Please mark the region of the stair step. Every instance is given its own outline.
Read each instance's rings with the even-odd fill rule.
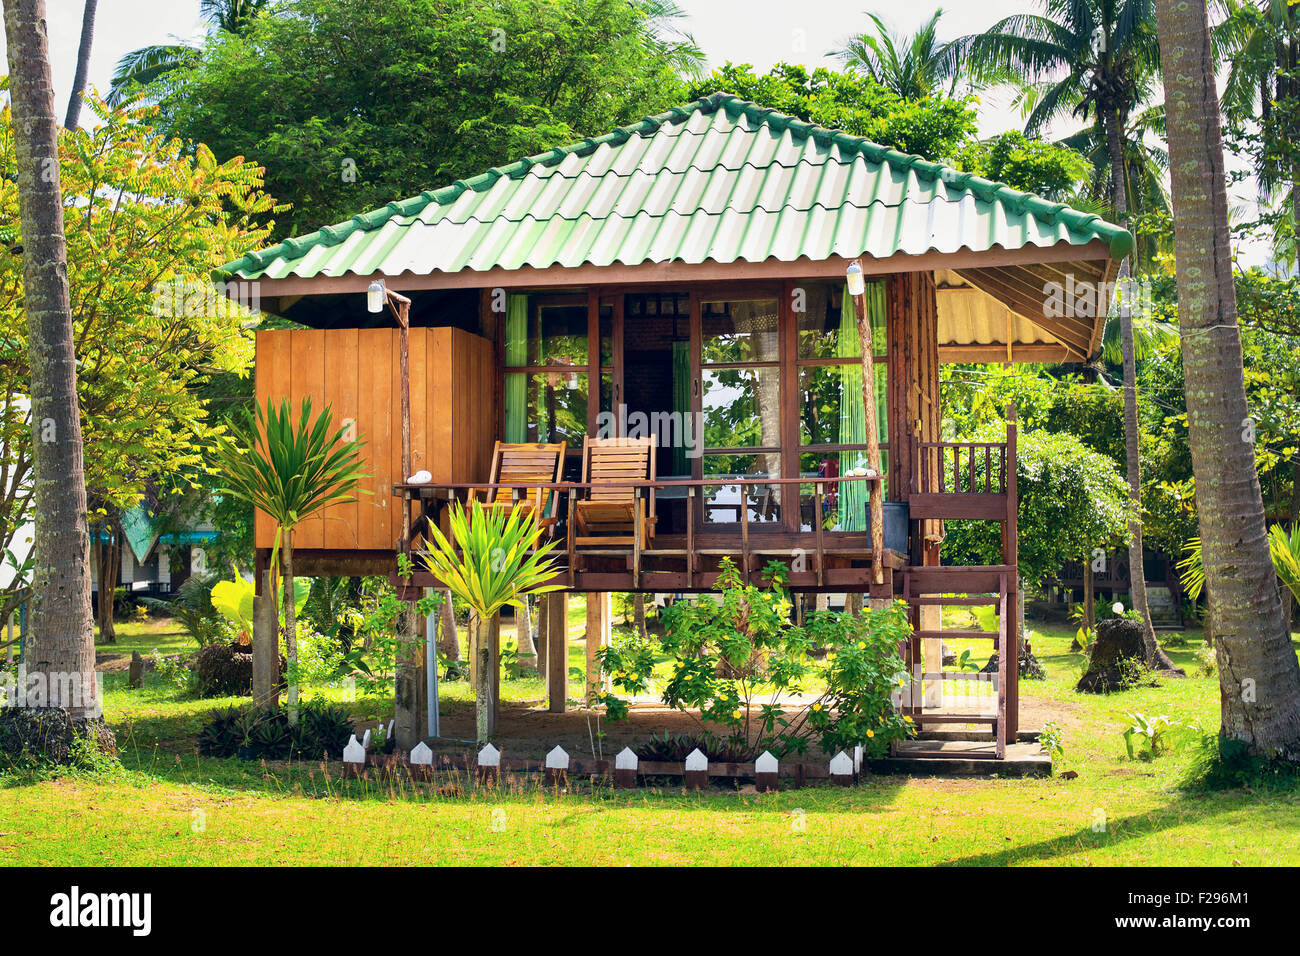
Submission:
[[[909,598],[908,603],[920,606],[997,606],[1000,602],[1000,596],[986,597],[918,597],[914,596]]]
[[[980,630],[958,630],[946,629],[944,630],[919,630],[914,632],[914,636],[919,639],[991,639],[996,641],[999,637],[999,633]]]

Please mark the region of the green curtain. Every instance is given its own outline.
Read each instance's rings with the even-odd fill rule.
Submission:
[[[865,411],[862,399],[862,372],[860,364],[841,366],[840,444],[862,444],[866,442]],[[840,485],[838,528],[845,531],[865,531],[868,488],[864,482],[851,482]],[[846,289],[843,295],[836,356],[840,358],[861,357],[861,350],[853,301]],[[872,328],[875,355],[885,354],[885,307],[884,282],[867,282],[865,294],[867,312]],[[887,419],[885,400],[887,396],[884,365],[876,365],[873,376],[877,401],[878,433],[882,442],[888,439],[884,430]],[[840,474],[844,475],[851,469],[866,462],[865,451],[846,451],[840,453]]]
[[[861,395],[862,374],[860,366],[841,366],[841,382],[839,443],[844,444],[860,444],[866,442],[865,415]],[[840,484],[838,499],[839,503],[838,528],[845,531],[865,531],[866,484],[855,482]],[[843,358],[860,356],[861,352],[853,301],[846,288],[842,296],[841,318],[836,350],[837,357]],[[840,452],[840,474],[845,475],[866,456],[859,451]],[[868,286],[868,306],[870,306],[870,286]]]
[[[684,429],[692,426],[691,421],[691,366],[689,341],[674,341],[673,346],[672,366],[673,376],[673,409],[678,415]],[[672,451],[673,473],[679,476],[691,474],[683,434],[680,441],[675,443]],[[703,436],[691,436],[701,441]]]
[[[506,308],[504,361],[507,368],[527,365],[527,331],[528,299],[526,295],[507,295]],[[520,443],[527,441],[527,374],[522,372],[505,374],[505,442]]]

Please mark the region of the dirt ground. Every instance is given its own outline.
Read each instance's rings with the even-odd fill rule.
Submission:
[[[492,742],[508,758],[539,759],[558,744],[573,758],[592,759],[610,759],[626,746],[644,742],[652,736],[668,734],[698,734],[708,727],[693,717],[662,706],[634,705],[626,721],[608,721],[598,714],[572,707],[563,714],[549,713],[540,702],[502,702]],[[444,701],[441,716],[442,740],[433,748],[437,753],[462,754],[474,752],[475,719],[472,704]]]

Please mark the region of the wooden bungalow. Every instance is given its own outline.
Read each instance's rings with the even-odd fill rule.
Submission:
[[[788,563],[795,591],[846,591],[909,601],[917,628],[908,661],[918,679],[903,703],[921,724],[995,724],[999,741],[1014,739],[1017,722],[1016,651],[1016,446],[1014,418],[1002,442],[945,442],[940,424],[939,363],[1082,361],[1099,351],[1106,289],[1132,242],[1128,232],[1085,213],[719,93],[624,128],[485,172],[243,257],[224,269],[224,280],[257,282],[263,309],[300,323],[301,330],[257,332],[256,397],[311,395],[365,437],[369,494],[299,528],[295,542],[297,568],[308,574],[393,574],[405,526],[472,492],[529,494],[524,488],[490,487],[496,445],[566,444],[561,480],[547,485],[570,591],[692,592],[710,588],[726,555],[751,577],[773,558]],[[994,645],[1003,651],[997,710],[970,717],[943,706],[946,674],[939,661],[939,603],[996,604],[1004,614]],[[618,473],[644,520],[605,543],[576,531],[575,511],[602,479],[585,441],[588,437],[652,439],[647,470]],[[943,520],[1000,521],[1006,553],[995,567],[942,566]],[[856,261],[866,277],[861,303],[870,321],[881,474],[870,474],[861,346],[845,270]],[[405,338],[390,314],[367,310],[367,291],[377,279],[410,318]],[[873,549],[867,504],[873,484],[885,497],[883,547]],[[410,422],[409,461],[403,462],[400,416],[405,361]],[[565,665],[560,655],[550,693],[564,702]],[[258,515],[256,547],[270,548],[272,526]],[[417,573],[412,585],[436,583]]]

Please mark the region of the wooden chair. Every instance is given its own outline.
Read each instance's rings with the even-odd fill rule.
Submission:
[[[569,552],[573,556],[579,548],[614,549],[630,546],[634,561],[634,573],[639,573],[639,552],[652,544],[656,520],[654,487],[643,496],[640,488],[618,482],[655,479],[656,438],[636,439],[617,438],[596,439],[584,438],[582,481],[594,486],[570,498]]]
[[[567,443],[504,443],[499,441],[495,443],[489,484],[548,484],[561,482]],[[558,518],[557,508],[550,508],[551,513],[547,514],[548,504],[557,498],[555,490],[542,487],[526,488],[499,487],[484,492],[484,506],[492,508],[509,509],[519,506],[529,510],[541,528],[552,529]],[[470,493],[469,500],[476,500],[480,493],[476,491]]]

